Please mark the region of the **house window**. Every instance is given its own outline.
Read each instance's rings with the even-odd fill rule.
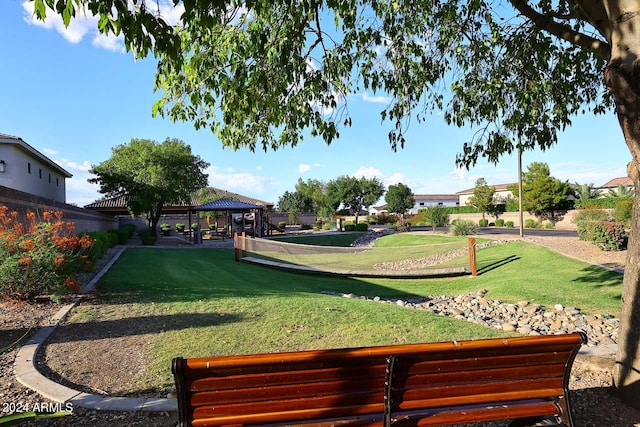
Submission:
[[[29,162],[27,163],[28,169],[28,174],[31,174],[31,163]]]
[[[438,202],[438,206],[443,206],[443,202]]]
[[[48,177],[48,182],[51,183],[51,175],[49,172]]]
[[[56,186],[59,186],[59,179],[60,178],[56,177]]]
[[[39,169],[39,178],[42,179],[42,169]]]
[[[424,206],[424,202],[420,202],[419,205],[420,206]]]

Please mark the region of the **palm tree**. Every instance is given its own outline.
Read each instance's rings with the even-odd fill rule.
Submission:
[[[635,194],[635,190],[633,187],[620,184],[618,184],[616,190],[610,189],[609,192],[609,197],[629,198],[633,197]]]
[[[579,205],[586,204],[587,200],[597,198],[602,195],[602,190],[594,188],[594,183],[586,184],[581,184],[575,183],[574,191],[574,195],[579,201]]]

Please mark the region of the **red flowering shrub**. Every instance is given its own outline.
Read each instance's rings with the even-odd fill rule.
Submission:
[[[589,239],[593,244],[606,251],[616,251],[624,249],[625,244],[627,237],[623,223],[610,221],[595,221],[588,224],[586,228],[587,234]]]
[[[65,293],[79,291],[79,286],[75,277],[77,273],[90,267],[87,254],[94,241],[89,237],[74,235],[73,223],[62,221],[63,213],[60,211],[43,211],[41,221],[32,211],[26,214],[26,223],[20,222],[18,212],[10,212],[6,206],[0,205],[0,295],[6,298],[17,299],[29,299],[39,295],[51,295],[55,297]]]

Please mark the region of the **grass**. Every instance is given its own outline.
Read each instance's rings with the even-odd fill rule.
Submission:
[[[426,280],[354,279],[292,273],[233,261],[233,251],[225,249],[128,249],[99,283],[99,289],[104,291],[97,304],[77,307],[68,322],[103,322],[117,329],[121,319],[134,319],[138,330],[124,333],[152,335],[152,343],[146,350],[148,369],[132,386],[131,393],[149,389],[164,393],[173,386],[169,366],[174,356],[191,357],[419,342],[503,336],[503,332],[394,305],[323,295],[322,290],[388,298],[408,298],[412,296],[451,295],[487,288],[489,298],[510,302],[526,300],[547,305],[558,303],[568,306],[576,306],[588,313],[604,312],[619,315],[622,276],[557,254],[542,247],[519,242],[478,250],[480,275],[475,278],[467,277]]]
[[[333,233],[331,234],[310,235],[273,239],[305,246],[289,246],[283,249],[281,246],[270,248],[267,243],[257,243],[252,240],[246,241],[249,245],[249,255],[260,258],[332,271],[359,271],[363,272],[379,271],[378,264],[404,261],[408,259],[419,259],[436,255],[441,255],[466,249],[468,245],[468,237],[455,237],[440,235],[411,235],[406,233],[387,235],[377,240],[374,247],[364,251],[353,252],[344,250],[363,233]],[[439,269],[445,267],[469,267],[469,256],[465,253],[446,262],[446,264],[438,263],[431,266],[406,264],[401,268],[405,271],[410,270],[418,270]],[[307,245],[324,246],[341,246],[339,250],[322,250],[318,248],[312,252],[305,251]],[[251,249],[254,244],[259,245],[260,249]],[[489,239],[478,239],[479,244]]]

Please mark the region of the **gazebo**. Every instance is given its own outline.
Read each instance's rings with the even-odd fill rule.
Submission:
[[[224,198],[222,198],[193,208],[196,213],[207,211],[224,211],[230,228],[230,234],[248,232],[255,237],[263,237],[264,225],[264,212],[265,206]],[[196,236],[200,237],[200,225],[198,221],[198,228],[196,231]],[[198,244],[202,240],[198,238]]]

